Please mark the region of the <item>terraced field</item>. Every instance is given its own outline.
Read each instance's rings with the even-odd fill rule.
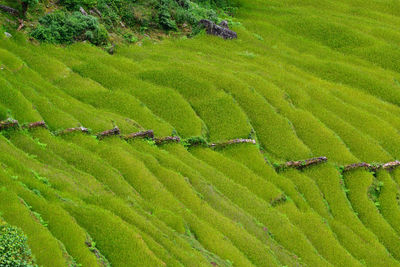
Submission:
[[[32,45],[22,34],[14,33],[12,38],[0,37],[0,121],[16,119],[20,127],[3,127],[0,137],[0,220],[19,227],[27,235],[29,246],[39,266],[372,266],[400,266],[400,171],[394,168],[372,168],[377,164],[395,161],[400,158],[400,4],[392,0],[346,1],[316,0],[260,1],[240,0],[241,5],[236,20],[242,24],[233,27],[240,38],[230,41],[203,34],[190,39],[169,39],[155,44],[148,42],[140,46],[119,47],[113,56],[84,42],[64,47],[50,45]],[[153,130],[156,138],[179,136],[181,141],[158,143],[148,138],[125,139],[120,137],[146,130]],[[288,161],[302,160],[322,156],[327,157],[327,162],[299,168],[273,168]],[[210,147],[203,143],[221,143],[234,139],[253,139],[257,142]],[[95,134],[117,127],[122,134],[98,138]],[[372,166],[346,170],[342,166],[363,162]],[[79,131],[67,133],[61,131],[75,127],[86,127],[89,133]],[[48,127],[21,127],[42,120]],[[198,146],[191,145],[194,140],[202,140]]]

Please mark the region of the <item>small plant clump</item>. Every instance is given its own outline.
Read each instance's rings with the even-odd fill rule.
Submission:
[[[345,168],[345,166],[339,166],[337,169],[339,173],[340,180],[339,180],[341,187],[343,190],[343,191],[346,195],[348,198],[348,194],[350,191],[346,186],[345,180],[344,179],[344,175],[343,175]]]
[[[379,211],[380,206],[379,197],[381,193],[381,190],[384,185],[385,184],[381,181],[379,181],[375,178],[374,178],[372,183],[368,190],[368,196],[374,203],[374,204],[378,209]]]
[[[193,146],[208,146],[207,140],[205,138],[201,137],[190,137],[192,138],[188,138],[182,141],[183,145],[187,148]]]
[[[285,194],[283,194],[279,196],[274,199],[270,202],[271,206],[276,206],[285,202],[289,199],[288,198]]]
[[[24,234],[19,228],[6,224],[2,224],[0,227],[0,266],[9,266],[32,267],[37,266],[35,262],[30,249],[27,243],[27,238]]]
[[[32,172],[35,178],[39,180],[41,182],[47,185],[51,186],[50,182],[49,181],[46,177],[41,176],[40,174],[33,170],[32,171]]]

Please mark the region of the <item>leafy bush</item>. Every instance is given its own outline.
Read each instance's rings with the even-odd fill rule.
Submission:
[[[195,25],[202,19],[208,19],[213,21],[216,22],[218,18],[218,16],[215,10],[209,7],[205,7],[201,5],[197,4],[193,2],[189,2],[188,5],[187,9],[179,8],[176,11],[176,20],[178,23],[182,23],[186,22],[194,26]]]
[[[52,43],[64,43],[68,44],[78,41],[88,40],[95,45],[101,45],[107,40],[107,33],[104,29],[121,34],[121,28],[136,28],[138,25],[140,29],[157,28],[167,31],[178,31],[180,24],[185,28],[189,25],[193,28],[191,35],[195,35],[199,33],[198,22],[202,19],[207,19],[217,22],[223,19],[228,19],[234,8],[231,4],[229,0],[213,0],[209,1],[201,0],[150,0],[146,1],[126,0],[60,0],[59,3],[65,7],[72,14],[58,11],[47,15],[39,19],[40,26],[35,29],[32,34],[36,39]],[[93,15],[93,16],[84,16],[78,11],[81,6]],[[98,21],[94,16],[99,16]]]
[[[27,3],[29,5],[33,5],[38,3],[38,0],[24,0],[21,2]]]
[[[96,45],[101,45],[106,43],[108,38],[108,34],[104,27],[100,24],[96,18],[92,16],[85,16],[78,12],[75,12],[71,14],[59,11],[51,13],[39,19],[40,24],[32,33],[33,37],[39,40],[51,43],[70,44],[76,41],[80,41],[87,40]]]
[[[75,9],[79,8],[80,6],[85,7],[93,7],[97,4],[97,0],[61,0],[60,3],[68,7],[68,8]]]
[[[107,0],[99,0],[97,4],[97,7],[100,11],[102,15],[102,22],[108,30],[115,26],[119,23],[121,19],[119,14],[118,13],[119,8],[114,5],[116,4],[110,4],[111,1]],[[125,7],[124,10],[129,8],[129,7]],[[127,6],[131,5],[127,3]]]
[[[177,26],[175,21],[172,19],[169,8],[171,0],[161,0],[159,10],[159,23],[164,29],[169,30],[177,30]]]
[[[7,225],[0,225],[0,266],[22,266],[26,267],[33,266],[37,266],[34,262],[31,251],[27,244],[27,238],[19,228],[13,226]]]
[[[34,5],[38,4],[38,0],[21,0],[17,2],[19,3],[21,7],[22,15],[25,16],[27,11],[29,7],[36,6]]]
[[[192,2],[196,2],[205,5],[214,6],[222,8],[227,8],[231,6],[232,5],[232,1],[230,0],[195,0]]]
[[[134,7],[133,3],[126,3],[128,4],[124,5],[124,8],[120,9],[120,13],[121,19],[127,26],[132,27],[138,24],[143,25],[147,25],[148,23],[148,21],[146,20],[142,20],[138,17],[136,16],[137,8],[134,8]]]
[[[131,33],[126,33],[128,34],[124,34],[123,36],[126,41],[130,43],[135,43],[139,40],[138,39],[135,35]]]

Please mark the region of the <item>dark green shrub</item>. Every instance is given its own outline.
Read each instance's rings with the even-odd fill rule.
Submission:
[[[31,33],[33,37],[41,41],[52,43],[66,44],[70,44],[76,41],[80,41],[87,40],[96,45],[101,45],[106,43],[108,38],[108,34],[106,30],[98,21],[94,16],[85,16],[78,12],[75,12],[71,14],[59,11],[57,11],[46,15],[39,19],[40,25]]]
[[[206,6],[212,6],[222,8],[228,8],[238,4],[233,2],[235,1],[227,0],[192,0],[192,1],[200,4]]]
[[[110,6],[110,1],[108,0],[99,0],[97,6],[100,11],[102,15],[101,21],[105,26],[108,29],[110,29],[118,24],[121,20],[116,8],[111,8],[116,6],[114,5],[116,4]]]
[[[127,0],[60,0],[60,3],[68,9],[77,11],[81,7],[85,8],[88,13],[90,9],[92,14],[98,13],[99,17],[99,23],[103,25],[108,31],[118,32],[120,26],[132,28],[140,26],[140,29],[145,28],[160,28],[169,31],[177,31],[181,24],[191,25],[195,33],[199,33],[198,22],[202,19],[208,19],[217,22],[219,17],[225,17],[229,14],[230,0],[149,0],[145,1]],[[71,43],[71,33],[75,34],[74,41],[88,40],[95,44],[99,43],[96,37],[96,31],[90,30],[86,35],[79,31],[76,35],[74,27],[66,32],[61,25],[78,23],[79,25],[84,19],[86,21],[89,16],[84,16],[80,14],[80,18],[73,14],[68,16],[62,16],[48,15],[52,22],[50,24],[47,19],[41,19],[41,25],[34,32],[34,37],[40,40],[56,43]],[[70,16],[74,17],[72,23],[68,23],[70,19]],[[45,21],[48,25],[43,25]],[[74,21],[78,18],[78,22]]]
[[[197,3],[194,1],[183,0],[179,1],[173,0],[162,0],[159,9],[159,24],[165,28],[166,23],[168,28],[171,22],[180,24],[187,23],[195,27],[201,19],[208,19],[217,22],[218,18],[218,15],[216,11],[218,8],[216,5],[208,3]]]
[[[135,16],[135,9],[133,4],[131,3],[127,3],[120,11],[121,15],[121,19],[127,26],[132,27],[138,24],[141,24],[139,20]]]
[[[37,266],[34,262],[30,249],[27,244],[27,238],[19,228],[13,226],[7,225],[0,225],[0,266],[17,266],[24,267]]]
[[[177,30],[177,26],[175,21],[172,18],[170,12],[170,7],[171,1],[169,0],[162,0],[160,1],[159,12],[159,24],[166,30]]]
[[[176,8],[175,19],[177,23],[182,23],[186,22],[194,26],[198,24],[198,22],[202,19],[208,19],[215,22],[217,21],[218,17],[217,13],[212,9],[204,7],[200,5],[194,3],[190,3],[188,9],[178,8],[177,10]]]
[[[89,8],[93,7],[97,4],[97,0],[61,0],[60,3],[71,9],[78,9],[80,6]]]
[[[139,40],[138,39],[135,35],[131,33],[126,33],[128,34],[124,34],[123,36],[125,40],[129,43],[135,43]]]
[[[188,9],[189,7],[189,5],[190,1],[188,0],[175,0],[177,4],[181,7],[185,9]]]
[[[25,16],[28,9],[28,8],[33,6],[37,4],[38,2],[38,0],[21,0],[20,2],[21,6],[21,10],[24,17]]]
[[[34,5],[38,3],[38,0],[23,0],[22,3],[27,3],[29,5]]]

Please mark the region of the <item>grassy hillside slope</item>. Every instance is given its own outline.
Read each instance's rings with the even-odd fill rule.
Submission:
[[[11,31],[12,38],[0,33],[0,121],[15,119],[22,125],[43,120],[48,127],[8,129],[0,131],[0,221],[19,227],[28,238],[28,244],[39,266],[357,266],[400,266],[400,171],[381,169],[374,172],[361,168],[344,172],[342,166],[363,162],[374,164],[400,159],[400,32],[400,4],[390,0],[314,1],[255,1],[241,0],[235,19],[241,22],[232,27],[240,38],[228,41],[202,33],[193,38],[169,39],[158,42],[144,41],[142,45],[118,46],[113,56],[89,43],[76,43],[65,47],[48,44],[32,44],[22,33]],[[119,136],[96,138],[95,134],[110,129],[118,125],[122,135],[152,129],[156,137],[179,136],[183,142],[157,145],[150,139],[125,140]],[[286,162],[326,155],[328,162],[301,169],[284,169],[278,172],[273,167]],[[214,148],[203,145],[188,146],[194,139],[212,144],[239,138],[254,138],[257,144],[246,143]],[[65,128],[87,126],[89,133],[58,134]]]

